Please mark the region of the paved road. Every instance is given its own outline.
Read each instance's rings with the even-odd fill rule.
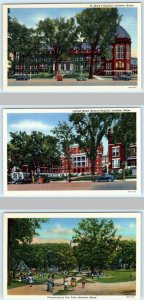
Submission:
[[[108,182],[110,183],[105,182],[101,182],[96,184],[97,185],[94,185],[92,189],[95,190],[136,190],[136,181],[124,181],[126,182],[120,181],[115,181],[113,182]]]
[[[64,81],[56,81],[56,79],[33,79],[26,81],[17,81],[14,79],[9,79],[8,82],[8,86],[129,86],[133,87],[137,86],[137,80],[125,81],[113,81],[112,79],[98,80],[94,79],[85,81],[77,81],[74,79],[64,79]]]
[[[9,184],[8,187],[8,191],[35,191],[39,190],[48,191],[69,190],[136,190],[136,181],[132,181],[134,180],[130,181],[117,181],[108,183],[106,182],[70,182],[72,183],[66,182],[52,182],[45,184]]]

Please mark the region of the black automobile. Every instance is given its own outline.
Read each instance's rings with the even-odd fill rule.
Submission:
[[[16,78],[16,80],[25,80],[23,81],[29,80],[29,76],[26,74],[20,74],[22,75],[18,75]]]
[[[112,174],[102,174],[101,176],[97,177],[96,181],[99,182],[101,181],[112,182],[116,179],[115,178]]]
[[[127,81],[131,80],[131,79],[130,75],[123,74],[118,76],[113,77],[113,80],[122,80]]]

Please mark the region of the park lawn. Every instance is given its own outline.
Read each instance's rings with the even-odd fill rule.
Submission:
[[[36,285],[38,284],[42,284],[47,282],[48,275],[52,275],[50,274],[45,274],[45,275],[44,277],[36,276],[38,275],[33,276],[33,279],[36,280]],[[9,289],[15,288],[23,286],[28,285],[28,283],[22,283],[18,281],[14,281],[16,282],[12,282],[12,284],[8,286],[8,290]],[[55,279],[63,278],[63,275],[61,274],[55,274]]]
[[[14,281],[16,282],[12,282],[10,286],[9,284],[7,288],[10,289],[16,288],[27,285],[26,283],[22,283],[18,281]]]
[[[113,271],[108,271],[103,273],[107,274],[107,277],[105,277],[105,276],[98,279],[96,278],[93,279],[92,282],[94,281],[98,281],[102,283],[111,283],[122,282],[135,281],[136,279],[136,273],[135,271],[125,270],[117,270]]]
[[[57,291],[59,292],[54,293],[54,295],[67,295],[69,291],[73,291],[72,287],[70,286],[66,289],[62,288],[64,289]]]

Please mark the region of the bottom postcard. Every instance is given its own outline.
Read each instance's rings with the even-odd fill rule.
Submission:
[[[141,236],[141,213],[116,213],[112,212],[82,213],[59,212],[55,213],[42,213],[38,212],[32,213],[26,212],[24,213],[18,212],[16,213],[4,213],[4,242],[3,289],[5,297],[16,299],[24,299],[30,297],[34,299],[38,297],[47,299],[52,297],[66,299],[80,298],[97,299],[116,299],[134,298],[138,299],[140,295]]]

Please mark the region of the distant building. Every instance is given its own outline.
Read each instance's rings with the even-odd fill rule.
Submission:
[[[132,74],[137,74],[138,69],[137,62],[137,58],[133,58],[132,56],[131,61],[131,68]]]

